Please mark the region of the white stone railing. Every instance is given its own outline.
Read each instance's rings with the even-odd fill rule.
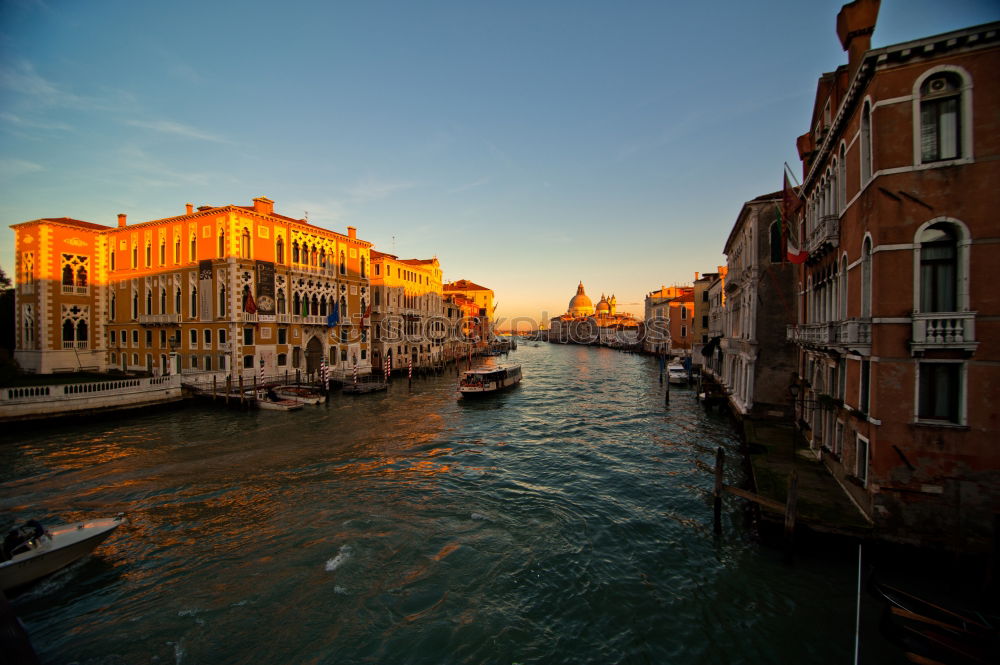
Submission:
[[[179,324],[181,321],[181,314],[141,314],[137,316],[139,324]]]
[[[55,402],[82,397],[95,397],[130,393],[167,388],[179,388],[181,383],[179,374],[158,377],[111,379],[103,381],[35,386],[0,388],[0,404],[32,402]]]
[[[836,215],[826,215],[819,217],[816,225],[807,238],[806,250],[810,253],[820,248],[824,243],[829,242],[835,247],[839,245],[839,217]]]
[[[975,349],[977,343],[975,337],[975,312],[954,312],[938,313],[914,313],[912,317],[912,341],[911,346],[913,350],[922,350],[930,348],[958,348]]]

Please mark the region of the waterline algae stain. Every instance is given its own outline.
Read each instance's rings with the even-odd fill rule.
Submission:
[[[511,357],[525,369],[521,386],[483,400],[457,400],[455,375],[394,383],[387,392],[352,399],[336,396],[328,403],[292,413],[243,413],[195,408],[120,421],[40,431],[0,445],[0,511],[10,519],[74,520],[126,511],[130,521],[94,555],[13,599],[44,662],[117,663],[683,663],[846,662],[853,648],[853,562],[818,554],[787,567],[781,556],[751,541],[737,502],[726,502],[723,535],[712,536],[713,453],[720,444],[736,460],[738,444],[725,418],[702,411],[689,389],[675,388],[665,408],[655,360],[604,349],[524,345]],[[726,482],[741,481],[733,464]]]

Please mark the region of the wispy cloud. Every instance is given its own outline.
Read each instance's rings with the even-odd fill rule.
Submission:
[[[207,141],[217,143],[232,143],[227,139],[211,134],[190,126],[167,120],[153,120],[149,121],[137,120],[131,120],[126,124],[162,133],[169,134],[186,138]]]
[[[453,194],[464,192],[488,184],[492,179],[488,177],[482,177],[472,182],[464,184],[448,190],[448,193]]]
[[[42,166],[36,163],[24,160],[12,158],[0,159],[0,177],[5,179],[14,177],[43,170]]]
[[[65,123],[56,121],[54,122],[48,122],[19,116],[12,113],[5,112],[0,114],[0,121],[20,127],[35,129],[68,131],[72,131],[72,127]]]
[[[17,61],[0,64],[0,88],[20,98],[21,102],[31,106],[66,108],[81,110],[123,110],[135,105],[134,95],[125,91],[111,89],[103,90],[101,96],[81,96],[49,80],[37,72],[34,66],[30,61],[22,59]]]
[[[150,155],[140,147],[133,144],[127,144],[117,150],[117,162],[111,176],[119,180],[126,181],[139,187],[189,187],[202,188],[206,182],[237,184],[234,177],[228,173],[208,171],[199,171],[175,168]]]
[[[396,192],[414,187],[414,182],[384,180],[369,176],[358,181],[347,188],[347,193],[354,202],[361,203],[384,199]]]

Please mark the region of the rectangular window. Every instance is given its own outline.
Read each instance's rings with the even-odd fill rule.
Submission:
[[[927,162],[954,159],[960,157],[959,140],[959,97],[949,98],[929,100],[921,102],[921,157],[923,162]]]
[[[922,362],[919,366],[919,392],[918,419],[939,421],[960,424],[961,420],[960,406],[962,363],[944,363]]]
[[[212,329],[204,329],[204,342],[207,347],[211,346],[212,342]]]
[[[287,328],[278,328],[277,341],[278,344],[287,344]]]
[[[204,369],[209,372],[212,368],[212,356],[206,356],[205,358]]]
[[[196,369],[198,368],[198,356],[191,355],[190,360],[190,364],[191,368]]]
[[[218,332],[218,341],[220,345],[225,344],[226,342],[226,330],[224,329],[219,329]]]
[[[254,346],[254,332],[253,328],[243,328],[243,345],[248,346]]]
[[[136,347],[138,347],[139,343],[139,332],[137,329],[133,329],[135,330],[132,330],[132,345]]]
[[[122,346],[126,346],[127,344],[127,331],[123,329],[123,330],[120,331],[120,342]]]
[[[152,347],[152,330],[146,330],[145,333],[145,344],[147,348]]]
[[[254,369],[254,355],[244,355],[243,358],[243,365],[244,369]]]
[[[196,329],[190,329],[190,346],[195,349],[198,345],[198,337]]]
[[[159,346],[162,348],[166,347],[167,343],[167,331],[161,328],[159,338]]]

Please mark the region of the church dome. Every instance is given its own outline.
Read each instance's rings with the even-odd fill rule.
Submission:
[[[602,295],[602,297],[596,307],[596,313],[602,313],[607,314],[611,312],[611,307],[607,298]]]
[[[594,307],[590,298],[585,293],[581,281],[577,290],[577,294],[569,301],[568,314],[575,315],[590,315],[594,313]]]

